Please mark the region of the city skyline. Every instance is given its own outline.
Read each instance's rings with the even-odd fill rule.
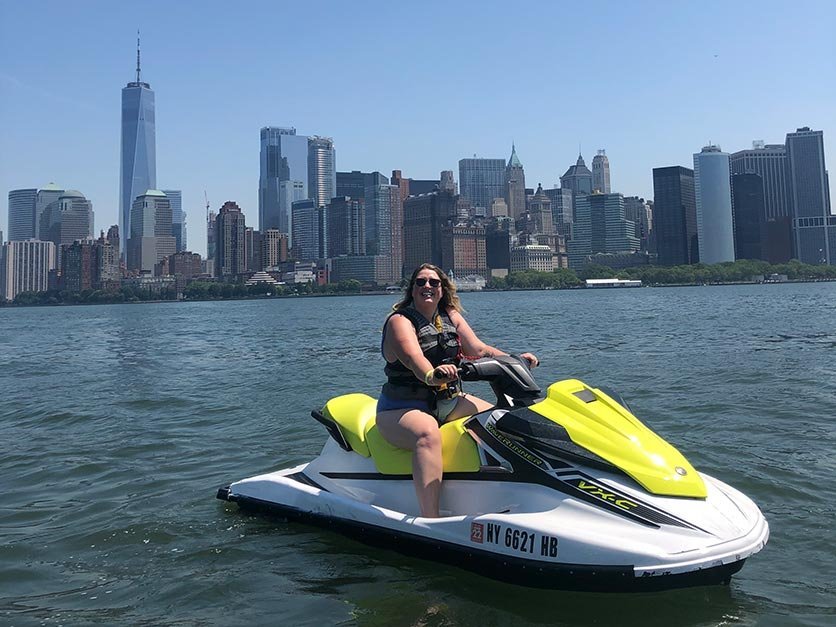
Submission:
[[[422,16],[439,15],[432,2],[415,10],[418,26],[403,25],[391,33],[377,27],[397,18],[397,11],[384,4],[360,12],[334,3],[321,21],[316,54],[300,54],[301,33],[260,40],[268,22],[211,4],[197,15],[193,2],[174,7],[150,1],[146,17],[133,15],[120,7],[94,3],[77,7],[44,2],[0,7],[0,86],[3,90],[0,177],[4,195],[13,189],[44,188],[49,182],[83,191],[96,207],[96,232],[119,222],[119,90],[134,78],[136,28],[142,30],[142,79],[155,86],[158,189],[181,189],[192,251],[206,253],[204,189],[215,212],[227,200],[235,201],[253,225],[258,217],[259,129],[265,126],[293,126],[302,134],[332,137],[338,154],[337,171],[403,171],[405,178],[432,179],[472,155],[507,160],[513,142],[525,168],[527,187],[551,188],[577,158],[578,144],[587,164],[604,148],[611,164],[612,192],[653,198],[652,168],[690,165],[699,147],[713,142],[729,154],[750,148],[753,140],[782,144],[787,134],[804,125],[830,134],[836,126],[836,88],[830,79],[834,44],[825,26],[836,13],[827,2],[801,2],[808,10],[766,2],[754,10],[710,3],[665,14],[660,3],[641,3],[635,10],[604,2],[593,6],[613,19],[599,25],[576,7],[521,7],[509,21],[498,4],[484,3],[483,15],[474,15],[465,4],[444,12],[445,19],[424,23]],[[538,96],[484,89],[484,79],[514,67]],[[58,34],[68,23],[102,30],[86,47],[58,48]],[[54,19],[44,24],[37,50],[22,35],[47,7]],[[552,68],[565,60],[590,70],[572,79],[550,79]],[[573,25],[553,41],[535,29],[550,17]],[[371,63],[384,69],[390,86],[360,80],[362,67]],[[491,35],[515,47],[524,63],[493,53]],[[374,36],[370,45],[343,50],[343,31]],[[282,16],[302,24],[315,18],[314,8],[287,7]],[[607,81],[592,71],[606,55],[611,72]],[[231,35],[236,45],[217,49],[209,42]],[[626,48],[616,33],[632,29],[637,35]],[[8,230],[7,206],[0,206],[0,229]],[[567,103],[547,96],[556,92],[573,94]],[[825,143],[825,158],[834,163],[833,145]],[[266,87],[263,73],[275,76],[277,86]],[[165,6],[165,22],[151,18]],[[320,90],[324,76],[331,89]],[[420,89],[432,76],[432,88]]]

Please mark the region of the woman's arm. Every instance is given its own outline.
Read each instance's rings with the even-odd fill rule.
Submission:
[[[448,313],[451,320],[456,327],[462,344],[463,353],[469,357],[491,357],[508,354],[499,349],[488,345],[480,340],[464,318],[458,311],[451,309]],[[527,352],[520,354],[520,357],[526,359],[532,367],[539,365],[539,361],[534,354]]]

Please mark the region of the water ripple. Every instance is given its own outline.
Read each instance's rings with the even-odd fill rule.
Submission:
[[[250,624],[277,621],[298,625],[356,625],[611,624],[616,601],[620,625],[831,624],[836,613],[830,573],[836,570],[836,547],[830,527],[836,513],[831,497],[836,473],[836,376],[834,320],[836,283],[804,285],[465,294],[468,319],[484,340],[511,352],[534,351],[543,364],[535,373],[542,384],[570,376],[620,391],[643,420],[678,446],[699,468],[739,487],[758,502],[771,524],[771,542],[727,587],[633,596],[584,595],[513,588],[455,569],[373,549],[331,533],[269,517],[251,516],[213,498],[215,488],[237,478],[305,461],[318,453],[326,436],[308,414],[332,395],[354,391],[376,394],[382,381],[379,347],[381,321],[394,300],[390,296],[0,310],[0,387],[3,391],[0,469],[5,480],[0,513],[0,622],[16,624]]]

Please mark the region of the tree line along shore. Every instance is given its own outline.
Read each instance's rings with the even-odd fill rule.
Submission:
[[[710,265],[698,264],[667,267],[659,266],[647,266],[618,269],[597,265],[588,265],[578,271],[563,268],[550,272],[527,271],[513,272],[504,277],[491,277],[484,288],[495,291],[529,289],[570,289],[582,287],[586,279],[601,279],[612,278],[640,280],[644,286],[689,285],[710,285],[786,281],[819,281],[836,280],[836,266],[804,264],[796,260],[774,265],[764,261],[741,260]],[[310,283],[275,285],[194,281],[185,286],[179,295],[173,288],[155,291],[126,286],[113,290],[88,290],[73,292],[52,290],[44,292],[22,292],[12,301],[0,301],[0,306],[18,306],[133,303],[140,302],[224,300],[255,298],[371,294],[385,293],[377,287],[365,286],[358,280],[350,279],[334,284],[317,285]]]

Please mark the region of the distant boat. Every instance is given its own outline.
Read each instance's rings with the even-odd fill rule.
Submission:
[[[585,288],[606,288],[629,287],[642,287],[641,280],[608,279],[587,279],[585,282]]]

